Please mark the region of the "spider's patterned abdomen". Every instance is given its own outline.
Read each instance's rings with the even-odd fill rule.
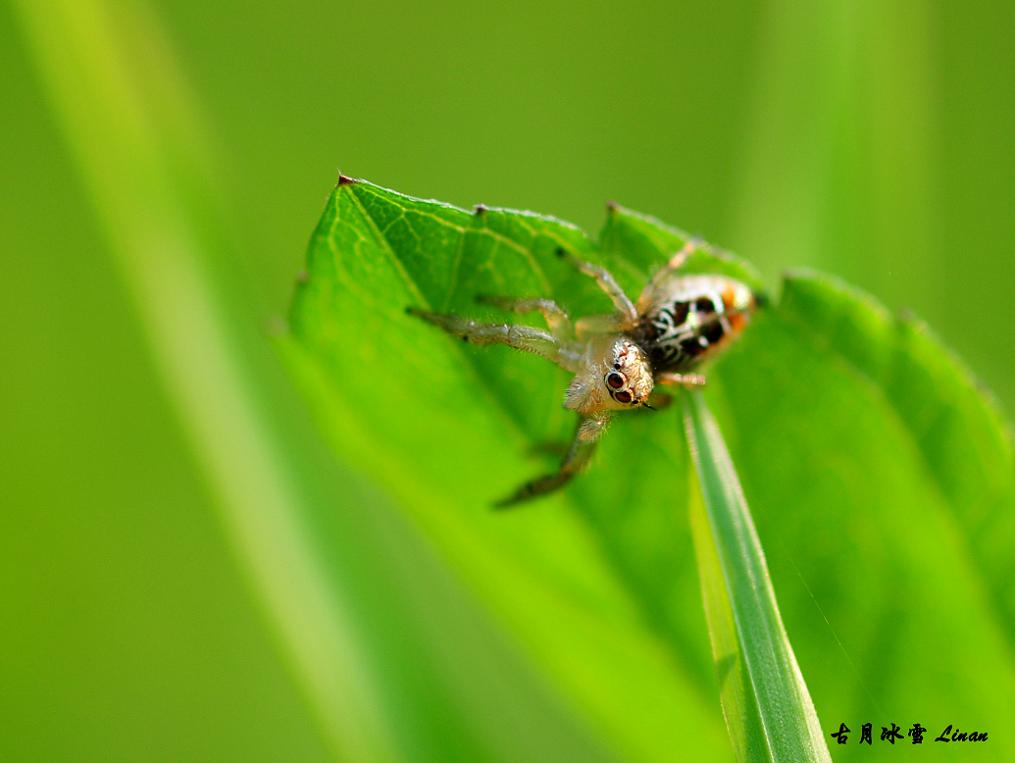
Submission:
[[[639,300],[640,324],[636,338],[647,353],[656,372],[685,370],[695,365],[741,330],[754,306],[754,297],[749,288],[740,282],[721,276],[694,275],[673,277],[645,292]]]

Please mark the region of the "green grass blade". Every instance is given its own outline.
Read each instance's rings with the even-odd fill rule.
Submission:
[[[685,424],[701,492],[692,486],[692,523],[712,644],[720,674],[724,712],[734,748],[740,760],[803,761],[831,761],[817,716],[782,622],[762,548],[739,481],[722,436],[701,395],[685,395]],[[702,521],[703,509],[708,523]]]
[[[376,677],[365,667],[365,647],[345,588],[340,589],[321,561],[300,518],[311,502],[298,482],[297,445],[283,445],[265,389],[257,381],[270,374],[272,358],[259,332],[234,306],[237,300],[210,277],[211,265],[224,238],[218,221],[209,233],[180,174],[183,164],[197,173],[201,155],[198,121],[185,91],[173,87],[171,58],[159,59],[161,78],[136,65],[129,46],[149,44],[147,60],[156,60],[158,24],[137,5],[124,4],[115,9],[105,3],[15,3],[34,63],[107,241],[108,250],[132,298],[156,368],[217,505],[225,528],[291,669],[337,758],[384,761],[398,759],[390,722],[378,708]],[[170,153],[186,159],[172,169],[165,159]]]
[[[738,761],[767,760],[768,753],[757,705],[752,696],[740,649],[721,565],[700,488],[694,476],[689,474],[689,517],[698,568],[701,592],[716,670],[718,677],[723,714]]]

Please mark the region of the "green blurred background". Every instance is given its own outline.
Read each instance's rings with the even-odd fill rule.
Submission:
[[[322,552],[328,589],[349,593],[323,620],[288,630],[279,608],[311,603],[288,593],[308,531],[229,511],[231,490],[261,491],[233,470],[265,454],[216,462],[216,447],[244,430],[244,415],[220,406],[216,382],[239,375],[287,462],[301,500],[379,506],[387,499],[355,475],[338,471],[264,340],[273,319],[285,312],[305,245],[339,169],[420,197],[538,209],[596,231],[609,198],[660,217],[747,256],[775,285],[781,269],[805,265],[827,270],[925,318],[1011,411],[1015,405],[1014,302],[1005,290],[1015,281],[1013,23],[1011,3],[831,2],[430,4],[302,1],[274,6],[233,2],[24,2],[0,5],[4,140],[0,319],[3,510],[0,514],[0,760],[322,760],[351,755],[321,704],[341,714],[346,692],[308,685],[306,665],[318,645],[293,641],[361,621],[359,607],[406,598],[406,577],[420,576],[453,603],[455,586],[400,527],[360,517],[334,520],[368,541]],[[411,651],[394,643],[401,622],[382,605],[371,610],[395,662],[419,673],[419,698],[438,705],[427,721],[456,733]],[[171,273],[174,248],[146,259],[160,240],[142,236],[170,210],[193,272]],[[200,328],[214,323],[236,350],[223,369],[198,349]],[[292,558],[266,547],[288,532],[294,537]],[[210,317],[188,299],[206,290],[215,309]],[[167,282],[183,284],[162,302],[152,296]],[[330,668],[355,679],[356,665]]]

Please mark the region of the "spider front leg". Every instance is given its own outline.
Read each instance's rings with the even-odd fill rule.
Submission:
[[[563,248],[557,248],[557,255],[566,259],[582,273],[595,279],[600,288],[609,296],[624,323],[633,324],[637,322],[638,314],[634,305],[612,275],[607,269],[579,259]]]
[[[508,324],[487,324],[457,315],[434,313],[410,307],[407,312],[443,329],[469,343],[478,345],[501,344],[540,356],[573,373],[578,368],[580,353],[576,348],[543,330],[527,326]]]
[[[583,417],[580,421],[569,449],[557,472],[537,478],[523,485],[512,495],[496,503],[495,508],[504,509],[549,493],[563,487],[587,465],[609,421],[609,413],[601,413],[587,417]]]
[[[543,316],[552,334],[560,340],[570,339],[573,335],[573,327],[568,313],[553,300],[542,298],[516,298],[487,295],[478,295],[475,300],[480,303],[493,306],[508,311],[517,313],[540,312]]]
[[[654,380],[657,385],[680,386],[689,388],[694,387],[700,387],[706,385],[706,379],[703,375],[697,374],[685,374],[669,372],[664,372],[656,375]]]

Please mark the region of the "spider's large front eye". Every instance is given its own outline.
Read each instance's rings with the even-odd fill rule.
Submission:
[[[620,374],[616,372],[611,372],[606,378],[607,385],[613,389],[619,389],[623,387],[625,383],[624,377]]]
[[[633,400],[631,393],[625,390],[615,393],[613,396],[616,401],[625,404],[629,403]]]

